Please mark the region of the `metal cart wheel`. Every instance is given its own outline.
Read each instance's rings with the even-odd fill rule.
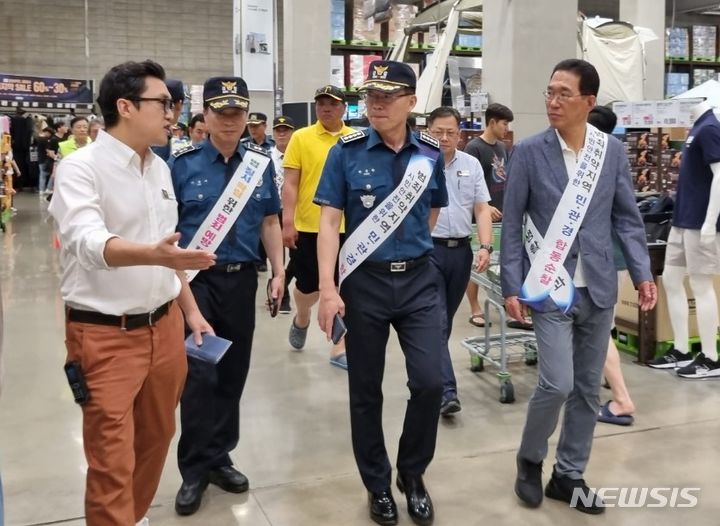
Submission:
[[[471,365],[470,370],[473,372],[482,372],[484,369],[484,359],[476,355],[472,355],[471,358]]]
[[[502,382],[500,386],[500,402],[506,404],[515,402],[514,389],[513,384],[509,381],[505,382]]]

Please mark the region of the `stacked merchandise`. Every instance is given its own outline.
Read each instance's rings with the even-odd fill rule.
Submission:
[[[198,84],[194,84],[190,86],[190,112],[191,116],[203,112],[203,85]]]
[[[404,34],[404,30],[416,16],[418,10],[416,6],[412,5],[398,4],[392,6],[392,18],[389,23],[389,44],[391,44],[400,38]]]
[[[350,80],[352,88],[360,85],[366,77],[369,66],[372,61],[384,59],[381,55],[351,55],[350,60]],[[338,85],[342,85],[342,81],[341,83]]]
[[[666,57],[681,60],[688,60],[690,55],[689,50],[688,28],[682,28],[674,27],[668,29],[668,32],[666,40]]]
[[[345,0],[331,0],[331,38],[334,43],[345,44]]]
[[[717,72],[713,69],[697,68],[693,70],[693,87],[698,86],[709,80],[713,79],[717,79]]]
[[[692,59],[698,61],[710,61],[714,62],[716,60],[717,42],[717,28],[714,26],[693,26],[692,33]]]
[[[13,173],[12,154],[10,130],[10,122],[8,116],[1,116],[0,119],[0,229],[5,233],[5,225],[10,219],[12,215],[12,195],[14,194],[13,185]]]
[[[660,182],[660,190],[664,192],[674,192],[677,187],[677,183],[679,175],[679,169],[682,156],[682,151],[671,147],[669,139],[669,134],[663,134],[661,142],[660,165],[660,171],[661,175]]]
[[[354,18],[353,23],[354,32],[351,43],[357,45],[373,45],[382,46],[381,35],[381,23],[376,23],[373,15],[375,8],[375,4],[374,0],[354,0],[353,13]]]
[[[658,182],[658,155],[657,157],[659,139],[658,134],[649,132],[637,132],[633,131],[626,134],[626,152],[631,169],[636,192],[645,192],[657,190]]]
[[[457,38],[457,42],[456,49],[467,50],[480,50],[482,46],[482,36],[477,34],[468,34],[458,33]]]
[[[331,84],[341,87],[345,85],[344,78],[344,57],[339,55],[331,55],[330,59],[331,71],[330,80]]]
[[[671,98],[675,96],[683,93],[689,90],[689,73],[666,73],[666,85],[665,94],[667,98]]]

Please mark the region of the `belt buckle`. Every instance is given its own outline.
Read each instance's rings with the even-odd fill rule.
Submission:
[[[231,273],[236,272],[242,269],[242,263],[237,263],[235,264],[228,264],[226,267],[226,271],[227,273]]]
[[[455,248],[459,246],[459,241],[454,239],[449,239],[447,244],[448,248]]]
[[[407,270],[407,262],[403,261],[399,261],[397,262],[391,262],[390,265],[390,271],[393,272],[403,272]]]
[[[148,312],[148,325],[151,326],[152,326],[154,322],[153,320],[153,316],[157,310],[158,309],[153,309],[153,310]]]

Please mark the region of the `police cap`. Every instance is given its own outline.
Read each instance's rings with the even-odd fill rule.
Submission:
[[[293,120],[289,117],[285,116],[277,116],[273,121],[273,129],[280,127],[287,127],[291,129],[295,129],[295,125]]]
[[[203,90],[203,99],[204,105],[215,111],[221,111],[227,108],[238,108],[246,110],[249,108],[249,94],[247,86],[244,80],[238,77],[213,77],[206,80]]]
[[[266,114],[258,112],[254,112],[249,115],[248,119],[247,124],[257,125],[258,124],[264,124],[267,122],[267,118]]]
[[[387,93],[392,93],[405,89],[410,89],[415,90],[416,86],[416,75],[410,66],[402,62],[379,60],[371,62],[368,71],[368,77],[360,87],[360,91],[375,90],[381,91]]]
[[[339,87],[332,85],[326,85],[322,87],[317,89],[315,93],[314,98],[316,100],[321,97],[325,96],[343,102],[347,101],[344,93]]]

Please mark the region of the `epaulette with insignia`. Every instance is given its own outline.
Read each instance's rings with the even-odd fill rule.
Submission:
[[[435,138],[429,134],[421,131],[419,134],[419,140],[431,145],[434,147],[439,149],[440,147],[439,141]]]
[[[183,147],[172,154],[176,158],[191,151],[193,151],[197,149],[196,147],[191,144],[188,145]]]
[[[264,148],[258,145],[252,141],[248,141],[243,143],[246,149],[251,150],[257,153],[262,154],[266,156],[270,156],[270,152],[268,151]]]
[[[366,130],[360,130],[340,137],[340,142],[343,144],[347,144],[351,142],[355,141],[367,136]]]

